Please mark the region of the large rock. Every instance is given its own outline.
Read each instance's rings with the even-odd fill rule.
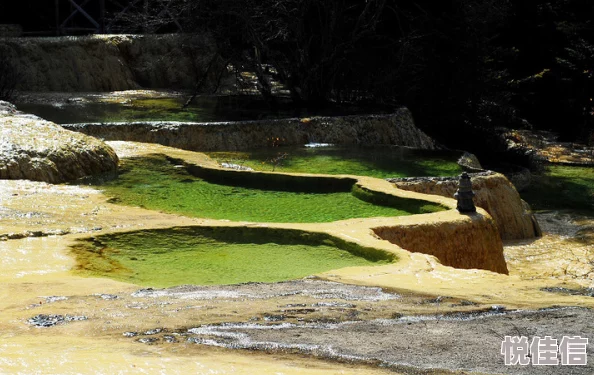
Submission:
[[[471,174],[473,190],[475,194],[474,201],[477,206],[483,208],[494,218],[502,239],[507,240],[532,238],[540,236],[541,232],[538,223],[530,211],[528,204],[521,199],[519,194],[510,181],[503,174],[488,171],[484,172]],[[421,177],[419,178],[406,178],[390,179],[398,188],[422,193],[439,195],[452,198],[458,187],[458,177]]]
[[[484,170],[478,159],[474,154],[464,151],[462,155],[457,162],[464,170],[472,172],[479,172]]]
[[[25,114],[18,112],[12,104],[0,100],[0,179],[25,179],[55,183],[64,182],[91,175],[116,171],[118,159],[114,151],[104,143],[92,137],[66,130],[55,124],[32,115]]]
[[[11,61],[19,69],[20,79],[16,89],[20,91],[56,91],[71,92],[94,91],[112,91],[144,88],[180,88],[191,89],[206,69],[209,60],[214,53],[214,46],[206,36],[154,35],[94,35],[94,36],[35,38],[10,38],[0,39],[0,51],[10,57]]]
[[[129,141],[152,143],[195,151],[236,150],[243,150],[252,148],[289,145],[301,145],[313,142],[317,142],[347,145],[397,145],[425,149],[432,149],[436,147],[435,141],[415,126],[411,113],[407,108],[400,108],[392,114],[325,117],[316,117],[301,119],[294,118],[289,119],[246,121],[211,123],[151,122],[68,124],[61,125],[66,128],[108,140]]]

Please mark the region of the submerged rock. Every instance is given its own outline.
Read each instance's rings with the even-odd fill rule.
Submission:
[[[500,235],[503,240],[521,239],[537,237],[541,235],[540,228],[527,203],[521,199],[519,194],[512,183],[503,175],[495,172],[488,171],[484,172],[471,174],[473,190],[475,194],[474,201],[477,206],[483,208],[492,216],[496,223]],[[418,178],[403,178],[389,179],[400,189],[449,197],[453,197],[458,187],[458,177],[420,177]]]
[[[220,164],[222,168],[231,169],[241,171],[253,171],[253,168],[237,164],[231,163],[222,163]]]
[[[75,180],[82,177],[110,172],[114,173],[117,168],[118,158],[113,149],[98,139],[66,130],[55,124],[32,115],[22,113],[17,111],[14,105],[0,100],[0,179],[26,179],[51,183],[58,183]]]
[[[29,319],[28,318],[28,323],[34,326],[41,327],[50,327],[55,325],[64,323],[68,322],[85,320],[89,319],[85,316],[58,315],[50,314],[51,315],[45,314],[39,314]]]
[[[457,162],[459,165],[470,172],[476,172],[484,170],[478,159],[474,154],[465,151],[462,156],[461,156]]]
[[[52,303],[54,302],[68,300],[68,297],[64,296],[47,296],[49,297],[45,297],[46,301],[46,303]]]

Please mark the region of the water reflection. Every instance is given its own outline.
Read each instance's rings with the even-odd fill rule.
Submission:
[[[285,103],[281,100],[274,109],[269,104],[258,96],[230,96],[210,95],[198,96],[189,106],[183,107],[189,96],[180,93],[151,91],[129,91],[127,92],[74,94],[58,93],[53,95],[45,94],[31,94],[15,103],[19,110],[36,115],[58,124],[75,123],[143,121],[141,120],[162,121],[209,122],[270,119],[277,118],[360,114],[370,110],[350,107],[338,107],[312,110],[292,107],[289,102]]]

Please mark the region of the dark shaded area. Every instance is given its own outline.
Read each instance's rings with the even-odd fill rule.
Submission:
[[[222,76],[221,67],[231,63],[236,73],[249,72],[254,75],[258,91],[274,108],[279,99],[271,81],[280,81],[296,107],[316,108],[341,104],[388,108],[402,103],[410,108],[421,127],[449,147],[468,149],[487,163],[496,162],[530,165],[533,160],[521,151],[511,152],[496,130],[501,127],[546,129],[559,132],[562,139],[592,142],[594,82],[594,3],[589,0],[544,1],[540,0],[457,0],[434,2],[426,0],[409,0],[394,2],[383,0],[356,1],[352,0],[203,0],[190,2],[182,0],[153,0],[148,2],[122,1],[123,6],[130,5],[127,15],[117,15],[119,8],[107,0],[106,18],[120,32],[169,32],[181,29],[186,32],[209,32],[217,42],[218,56],[212,56],[206,76]],[[11,12],[0,11],[0,23],[20,23],[26,31],[52,29],[53,2],[30,1],[11,4]],[[197,90],[205,89],[205,79],[196,82]],[[96,15],[98,10],[89,5],[89,12]]]
[[[34,0],[32,1],[4,1],[0,2],[0,24],[20,24],[24,31],[55,31],[55,1]],[[68,1],[63,1],[66,5]]]
[[[533,127],[558,131],[566,139],[588,141],[592,130],[592,117],[594,34],[591,21],[594,5],[586,0],[547,1],[448,1],[436,3],[422,0],[393,3],[379,0],[365,2],[296,0],[254,2],[237,0],[224,2],[204,0],[194,3],[187,28],[192,28],[193,24],[215,36],[222,57],[239,69],[252,71],[257,77],[258,87],[264,97],[273,100],[270,76],[285,84],[295,104],[312,107],[347,102],[390,105],[400,102],[411,109],[419,125],[448,146],[468,149],[487,162],[530,164],[530,157],[519,152],[510,152],[497,131],[499,127]]]
[[[249,173],[234,170],[214,169],[190,164],[186,166],[188,173],[212,183],[266,190],[275,191],[308,192],[322,193],[327,192],[349,192],[356,181],[350,178],[317,176],[295,176],[287,174]]]
[[[8,101],[14,99],[15,89],[17,84],[20,78],[20,73],[18,67],[13,64],[7,52],[4,48],[0,48],[0,100]]]
[[[534,176],[534,181],[529,188],[522,192],[522,196],[533,208],[538,210],[563,209],[571,209],[591,215],[594,211],[594,168],[590,167],[548,166],[542,175]]]

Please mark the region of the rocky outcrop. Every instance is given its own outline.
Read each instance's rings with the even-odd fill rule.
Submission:
[[[197,80],[196,76],[201,75],[214,52],[212,43],[204,36],[191,37],[176,35],[96,35],[79,37],[27,38],[10,38],[0,39],[0,50],[11,58],[13,65],[17,67],[21,78],[17,86],[18,91],[110,91],[136,89],[141,87],[150,88],[193,88]]]
[[[74,180],[85,176],[116,171],[118,160],[117,156],[111,148],[97,139],[78,133],[66,130],[57,125],[34,116],[18,112],[14,106],[9,103],[0,101],[0,179],[25,179],[55,183]]]
[[[488,171],[484,172],[471,174],[473,190],[475,194],[474,201],[477,206],[483,208],[494,218],[502,239],[506,240],[532,238],[541,235],[540,229],[536,220],[530,211],[528,204],[521,199],[519,194],[509,180],[503,175],[495,172]],[[433,194],[448,197],[453,197],[458,187],[458,177],[423,177],[421,178],[400,178],[391,180],[398,188],[428,194]]]
[[[410,112],[404,107],[392,114],[384,115],[346,116],[336,117],[315,117],[303,119],[287,119],[209,123],[151,122],[71,124],[62,125],[66,128],[108,140],[116,140],[155,143],[193,151],[236,150],[263,147],[307,144],[311,141],[345,145],[398,145],[426,149],[434,149],[436,145],[432,139],[415,126]]]

